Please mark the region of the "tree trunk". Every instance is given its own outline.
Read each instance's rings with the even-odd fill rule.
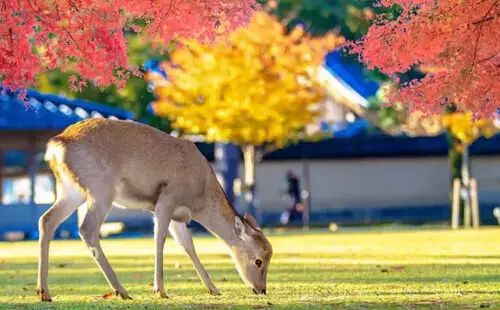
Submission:
[[[464,198],[463,196],[464,204],[464,227],[469,228],[471,225],[471,206],[470,183],[470,175],[469,152],[469,147],[470,146],[466,145],[463,152],[462,157],[461,173],[462,175],[462,182],[464,190]]]
[[[236,145],[232,144],[220,143],[215,143],[215,159],[216,163],[215,167],[216,173],[222,184],[224,190],[228,199],[233,205],[235,204],[234,183],[235,180],[238,176],[238,169],[240,161],[240,154],[239,149]]]
[[[460,185],[459,192],[462,185],[462,154],[457,150],[457,146],[459,143],[459,141],[453,138],[451,134],[447,131],[448,144],[449,148],[448,149],[448,157],[450,168],[450,205],[453,205],[454,186],[453,185],[455,179],[460,179]],[[463,201],[461,197],[461,193],[459,193],[459,201],[458,205],[459,215],[461,212],[459,211],[464,209],[462,207],[463,205]]]
[[[244,198],[246,205],[246,210],[259,220],[255,203],[255,145],[244,145],[242,147],[244,162],[244,183],[243,190]]]
[[[463,179],[462,178],[462,169],[461,171],[462,163],[462,154],[455,149],[456,143],[458,143],[456,140],[450,137],[449,142],[448,156],[450,165],[450,182],[452,183],[455,178]]]

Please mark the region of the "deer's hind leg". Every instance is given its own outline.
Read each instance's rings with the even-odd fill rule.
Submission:
[[[119,281],[114,271],[104,253],[100,244],[100,229],[107,216],[108,213],[111,208],[114,194],[114,190],[112,182],[99,182],[99,184],[95,183],[91,188],[87,188],[88,194],[88,199],[86,203],[86,208],[84,217],[80,227],[80,235],[82,239],[86,244],[90,250],[93,258],[101,270],[107,281],[117,295],[124,299],[131,299],[128,293]]]
[[[70,182],[65,182],[63,178],[57,180],[56,186],[57,196],[55,203],[40,217],[38,225],[39,225],[39,261],[38,268],[37,291],[42,301],[51,301],[51,299],[48,288],[48,266],[49,248],[50,242],[53,238],[55,232],[60,224],[72,214],[85,200],[85,196]]]

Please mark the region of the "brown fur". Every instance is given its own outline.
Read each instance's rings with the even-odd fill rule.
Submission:
[[[242,279],[257,293],[265,293],[267,270],[273,249],[250,214],[241,219],[228,201],[209,164],[192,142],[172,137],[156,129],[134,122],[103,119],[90,119],[69,127],[63,132],[49,141],[46,157],[57,180],[57,201],[40,219],[40,250],[38,286],[42,301],[51,301],[47,283],[48,273],[48,253],[49,243],[57,226],[68,216],[82,205],[82,215],[80,225],[80,235],[90,249],[93,256],[111,287],[124,299],[128,299],[129,295],[116,276],[100,245],[99,230],[112,205],[152,211],[155,221],[155,263],[154,292],[166,297],[163,281],[163,249],[168,230],[182,246],[193,262],[201,279],[211,294],[220,294],[197,256],[186,222],[194,219],[229,245]]]
[[[192,200],[200,198],[203,194],[208,193],[208,199],[214,202],[218,202],[224,217],[232,220],[235,214],[233,207],[228,203],[224,193],[217,181],[213,182],[216,178],[210,166],[194,144],[187,140],[175,138],[151,127],[134,122],[102,119],[90,119],[71,126],[48,142],[61,144],[65,150],[63,165],[65,170],[76,179],[76,183],[85,191],[100,187],[104,184],[112,184],[125,183],[129,193],[140,199],[145,199],[155,203],[161,190],[167,190],[173,193],[182,192],[184,197],[179,197],[178,204],[195,205],[196,210],[205,207]],[[51,163],[52,170],[57,177],[61,168],[61,163]],[[48,161],[53,162],[53,158]]]

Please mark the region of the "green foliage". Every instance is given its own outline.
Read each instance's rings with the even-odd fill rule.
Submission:
[[[292,25],[299,23],[303,23],[307,31],[315,35],[321,35],[333,29],[337,29],[348,39],[359,39],[367,30],[371,23],[370,19],[373,13],[371,6],[374,1],[328,0],[280,0],[278,6],[274,9],[273,13],[277,15],[283,20],[288,21]]]
[[[385,102],[378,96],[374,96],[368,100],[369,104],[368,110],[369,109],[377,112],[378,116],[380,119],[380,123],[381,129],[391,131],[397,128],[401,125],[400,112],[397,111],[395,107],[385,106]]]
[[[462,179],[462,160],[463,154],[457,150],[456,145],[460,144],[460,141],[455,138],[447,130],[446,135],[448,143],[448,156],[450,167],[450,184],[452,184],[454,179],[457,178]]]

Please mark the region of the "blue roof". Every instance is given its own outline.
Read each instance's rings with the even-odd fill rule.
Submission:
[[[342,56],[340,51],[333,51],[326,56],[325,61],[325,66],[345,82],[360,95],[366,98],[374,96],[379,88],[379,83],[371,79],[367,78],[362,65],[358,62],[347,59],[346,57]]]
[[[144,70],[153,72],[157,73],[166,78],[167,76],[166,72],[164,70],[161,66],[161,62],[155,59],[150,59],[145,62],[143,66]]]
[[[429,156],[447,156],[449,147],[446,135],[441,135],[433,137],[416,137],[398,136],[394,137],[381,134],[373,134],[361,133],[355,137],[332,138],[314,142],[302,142],[297,144],[293,144],[265,155],[263,160],[296,160],[304,158],[313,159],[333,159],[356,158],[420,157]],[[489,139],[481,138],[471,145],[470,151],[472,155],[485,155],[498,156],[500,153],[500,134]],[[210,160],[214,160],[214,148],[213,144],[201,143],[196,143],[201,152]]]
[[[135,115],[131,112],[123,109],[106,106],[81,99],[70,99],[60,96],[49,94],[43,94],[34,90],[28,90],[26,96],[26,101],[24,102],[18,98],[18,93],[5,90],[0,87],[0,130],[60,130],[72,124],[87,118],[96,117],[112,117],[120,119],[133,119]]]
[[[358,119],[353,122],[346,122],[335,124],[331,128],[334,138],[346,138],[355,137],[367,133],[371,127],[368,121],[364,119]]]
[[[409,157],[432,156],[445,156],[448,152],[448,143],[446,135],[441,135],[434,137],[413,137],[399,136],[395,137],[380,135],[362,135],[354,138],[342,138],[325,140],[314,143],[304,142],[290,146],[284,149],[278,150],[265,156],[265,159],[279,159],[283,160],[301,158],[321,159],[338,158],[355,158],[378,157]],[[470,150],[472,155],[496,155],[500,154],[500,134],[488,139],[480,138],[472,145]]]

